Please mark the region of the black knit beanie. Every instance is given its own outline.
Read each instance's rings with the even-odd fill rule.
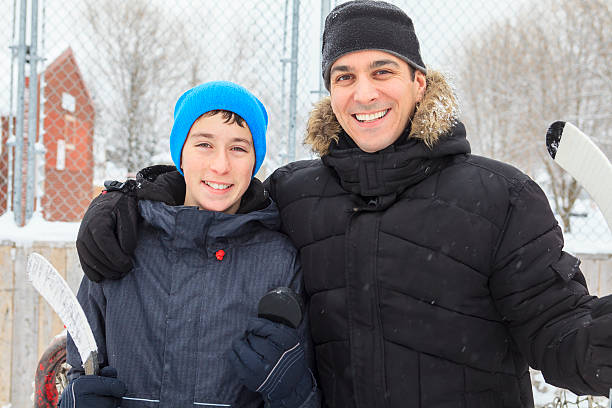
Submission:
[[[394,55],[404,60],[412,67],[426,74],[426,69],[421,57],[418,40],[415,33],[412,21],[401,9],[396,6],[383,1],[355,0],[340,5],[333,9],[326,19],[322,45],[322,71],[326,87],[329,91],[330,83],[330,70],[333,63],[343,55],[351,52],[368,49],[384,51]]]

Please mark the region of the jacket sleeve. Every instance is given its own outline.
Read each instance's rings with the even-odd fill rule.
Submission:
[[[307,399],[299,408],[318,408],[322,406],[320,392],[317,385],[316,376],[317,375],[314,354],[314,350],[312,340],[310,333],[308,309],[308,300],[304,288],[302,270],[297,252],[294,258],[293,271],[289,285],[304,301],[303,316],[301,323],[297,329],[300,337],[303,341],[305,354],[309,368],[312,374],[313,384],[313,388]]]
[[[105,338],[105,319],[106,299],[103,292],[102,284],[93,282],[83,276],[77,295],[77,298],[86,316],[93,333],[98,349],[98,360],[101,368],[108,365]],[[84,374],[81,357],[75,344],[69,332],[67,338],[67,362],[72,368],[68,374],[70,380]]]
[[[552,213],[546,197],[536,183],[528,179],[512,188],[508,210],[500,238],[497,244],[490,282],[490,289],[497,307],[520,351],[531,367],[541,370],[547,382],[568,389],[577,394],[607,395],[612,381],[612,358],[606,356],[612,355],[612,320],[605,309],[612,311],[610,300],[589,295],[584,277],[579,268],[580,260],[562,251],[563,245],[562,233]],[[601,311],[592,314],[594,308]]]

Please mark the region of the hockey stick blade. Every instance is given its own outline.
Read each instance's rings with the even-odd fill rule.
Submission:
[[[68,330],[80,354],[86,374],[95,376],[98,372],[98,363],[97,346],[92,331],[82,308],[69,286],[54,267],[41,255],[37,253],[33,253],[28,256],[27,270],[29,279],[36,290],[49,304],[58,315]]]
[[[607,157],[593,142],[590,138],[575,126],[568,122],[557,121],[550,125],[546,137],[547,149],[552,158],[584,188],[599,207],[610,229],[612,230],[612,165]]]

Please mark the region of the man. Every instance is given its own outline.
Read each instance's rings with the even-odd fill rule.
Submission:
[[[612,382],[612,300],[590,296],[577,259],[562,251],[563,237],[543,192],[528,176],[508,165],[471,154],[464,127],[456,118],[456,99],[443,76],[425,68],[411,19],[400,9],[385,2],[355,1],[337,6],[327,18],[323,38],[323,76],[330,93],[311,113],[306,140],[322,159],[292,163],[274,172],[266,183],[281,211],[282,227],[299,249],[304,273],[320,385],[327,407],[533,407],[533,400],[528,365],[541,370],[548,382],[581,394],[606,394]],[[77,245],[87,273],[93,278],[121,274],[120,263],[129,264],[129,248],[95,239],[117,233],[120,240],[136,227],[126,210],[115,210],[138,197],[118,194],[97,210],[87,212]],[[118,261],[112,258],[117,247]]]

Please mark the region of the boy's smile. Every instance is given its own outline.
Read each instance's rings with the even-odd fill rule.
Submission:
[[[181,167],[185,177],[186,189],[185,206],[197,206],[201,209],[224,212],[234,214],[238,210],[242,196],[250,184],[255,161],[255,156],[251,133],[246,123],[243,128],[236,123],[226,123],[221,113],[211,116],[202,116],[193,123],[183,147],[181,158]]]

